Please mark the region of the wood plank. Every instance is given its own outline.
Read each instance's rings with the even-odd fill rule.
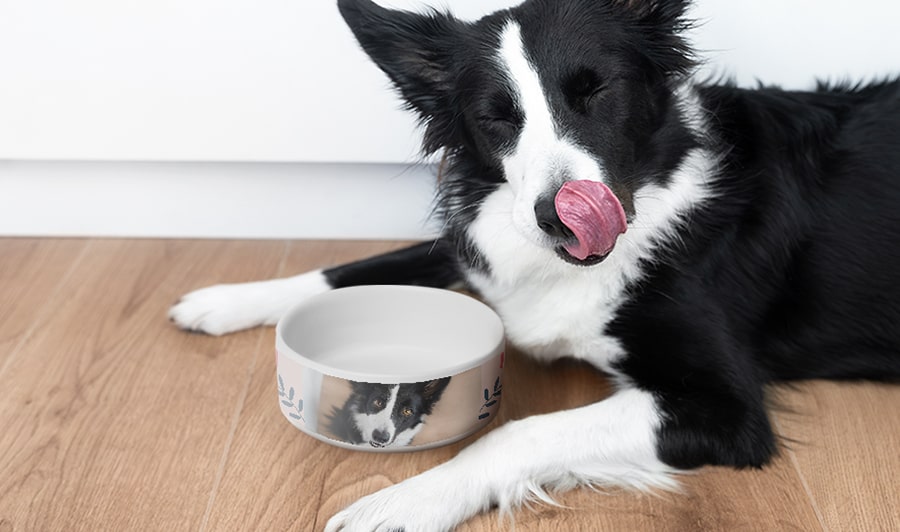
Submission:
[[[165,319],[167,308],[182,292],[214,281],[250,279],[275,275],[283,258],[285,243],[164,242],[160,241],[92,241],[90,251],[61,290],[60,301],[38,333],[30,337],[0,379],[0,415],[4,429],[0,435],[0,519],[5,527],[20,530],[108,530],[191,529],[199,526],[249,378],[248,367],[255,356],[262,333],[257,331],[216,339],[179,332]]]
[[[10,357],[14,356],[20,344],[39,324],[44,313],[55,304],[53,300],[61,284],[81,257],[87,245],[86,240],[43,240],[2,238],[0,242],[0,373]]]
[[[806,482],[811,496],[828,531],[900,531],[900,417],[900,389],[897,385],[865,382],[829,382],[820,381],[800,384],[779,391],[779,401],[782,407],[776,417],[785,436],[791,440],[788,451]]]

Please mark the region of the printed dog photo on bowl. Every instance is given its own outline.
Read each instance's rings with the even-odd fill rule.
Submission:
[[[417,383],[384,384],[349,381],[351,392],[341,407],[334,406],[327,416],[327,430],[337,439],[357,445],[369,445],[376,448],[399,447],[408,446],[424,427],[427,418],[432,412],[450,382],[451,376]]]
[[[415,383],[391,384],[366,383],[325,376],[322,382],[320,400],[321,407],[317,422],[320,436],[357,446],[362,450],[410,450],[428,448],[458,439],[459,435],[472,431],[471,426],[476,422],[476,431],[491,422],[497,409],[502,389],[501,376],[476,368],[457,375]]]

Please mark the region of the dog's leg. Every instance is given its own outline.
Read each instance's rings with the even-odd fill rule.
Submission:
[[[309,297],[337,288],[367,284],[406,284],[439,287],[446,287],[458,282],[460,278],[454,257],[447,245],[439,242],[427,242],[393,252],[332,268],[316,270],[292,277],[257,282],[216,285],[185,294],[169,311],[169,318],[181,328],[213,335],[220,335],[260,325],[274,325],[289,308]]]
[[[654,395],[637,389],[623,389],[604,401],[578,409],[537,416],[509,423],[495,430],[461,452],[456,458],[424,473],[361,499],[332,518],[326,527],[326,532],[349,531],[383,531],[402,530],[409,532],[450,530],[470,517],[496,504],[505,513],[528,499],[550,500],[544,488],[562,490],[585,484],[608,486],[624,486],[642,489],[676,487],[671,474],[676,471],[657,459],[657,433],[662,421]]]

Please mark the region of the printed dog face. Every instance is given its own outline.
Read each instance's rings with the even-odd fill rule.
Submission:
[[[412,384],[376,384],[352,382],[352,393],[341,409],[335,408],[330,418],[330,429],[337,436],[347,442],[379,448],[408,446],[424,426],[425,418],[430,414],[449,383],[450,377]]]

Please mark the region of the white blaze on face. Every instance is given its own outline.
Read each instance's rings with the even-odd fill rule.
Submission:
[[[387,433],[389,442],[393,440],[396,430],[391,417],[396,403],[399,389],[399,385],[395,385],[391,387],[390,394],[385,406],[381,411],[372,414],[360,413],[353,414],[353,419],[362,436],[365,443],[371,442],[374,431],[381,431]]]
[[[565,180],[582,180],[603,181],[600,163],[584,149],[567,139],[556,123],[536,69],[526,56],[518,23],[510,22],[502,32],[498,59],[505,71],[517,98],[518,105],[524,116],[524,123],[516,145],[502,160],[505,176],[515,195],[512,214],[514,226],[528,239],[539,244],[546,242],[546,235],[538,228],[535,218],[534,207],[538,198],[545,194],[555,194]]]
[[[421,431],[424,426],[425,416],[423,416],[416,425],[397,434],[395,440],[388,446],[393,447],[401,447],[410,445],[414,437]]]

